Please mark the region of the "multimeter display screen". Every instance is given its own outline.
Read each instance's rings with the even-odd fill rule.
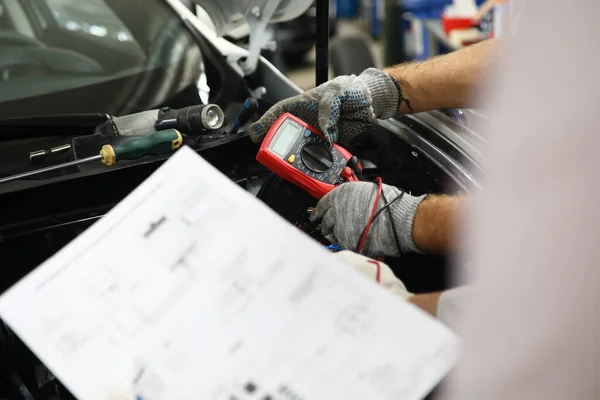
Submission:
[[[278,155],[283,158],[289,151],[292,146],[295,142],[302,131],[302,127],[292,122],[288,121],[283,124],[278,131],[270,148],[274,152]]]

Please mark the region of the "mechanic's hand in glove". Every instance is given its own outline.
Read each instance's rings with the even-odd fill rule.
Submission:
[[[393,78],[383,71],[373,68],[369,68],[359,75],[340,76],[313,89],[291,98],[282,101],[273,106],[262,118],[251,126],[249,130],[249,136],[255,142],[260,143],[272,125],[283,113],[288,112],[296,116],[322,132],[330,141],[348,143],[362,132],[368,124],[376,122],[377,118],[386,119],[395,115],[398,109],[400,97],[399,90]]]
[[[315,211],[310,218],[314,220],[321,219],[321,231],[324,236],[333,242],[339,244],[345,249],[355,250],[369,219],[378,190],[377,184],[369,182],[349,182],[340,185],[325,196],[320,200]],[[377,217],[372,224],[362,249],[381,255],[398,256],[409,251],[420,252],[413,241],[412,232],[413,221],[418,207],[425,196],[415,197],[405,192],[401,198],[397,200]],[[385,206],[384,195],[387,201],[391,202],[402,193],[399,189],[388,185],[383,185],[382,195],[378,205],[378,210]]]
[[[388,265],[381,262],[370,259],[366,257],[350,251],[342,251],[334,254],[340,259],[360,272],[370,280],[377,282],[379,274],[379,284],[397,296],[404,300],[405,300],[413,296],[413,294],[409,292],[402,281],[396,277]]]

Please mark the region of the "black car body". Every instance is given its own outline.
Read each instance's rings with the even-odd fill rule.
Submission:
[[[95,6],[107,8],[102,17],[88,23],[105,28],[106,35],[96,35],[82,29],[71,29],[73,20],[82,26],[88,12],[78,5],[80,0],[2,0],[4,8],[12,10],[13,20],[4,20],[0,36],[0,177],[95,154],[104,142],[119,143],[128,139],[121,137],[101,137],[95,129],[109,118],[167,106],[177,108],[208,102],[218,104],[232,122],[246,97],[263,92],[256,118],[276,101],[299,93],[299,89],[262,57],[254,74],[245,77],[235,64],[246,55],[243,50],[217,37],[178,0],[94,0]],[[75,167],[0,185],[0,294],[99,219],[153,172],[167,157],[162,155],[128,162],[109,168],[101,164]],[[434,112],[385,121],[367,130],[349,149],[369,166],[365,171],[366,180],[380,175],[386,183],[396,185],[414,193],[467,193],[480,188],[477,177],[481,172],[480,136],[441,113]],[[239,134],[227,134],[231,123],[211,137],[187,138],[186,143],[236,183],[253,193],[292,224],[315,201],[296,187],[279,179],[254,160],[258,147],[246,138],[243,128]],[[24,387],[36,399],[67,399],[70,395],[56,379],[39,379],[40,370],[50,376],[33,354],[6,328],[0,325],[0,398],[23,399]],[[417,254],[389,261],[413,292],[444,289],[447,285],[444,258]],[[70,144],[71,152],[46,159],[40,164],[31,164],[29,152]],[[28,29],[15,30],[14,21],[30,21]],[[11,59],[5,54],[22,54]],[[61,64],[66,57],[71,62]]]

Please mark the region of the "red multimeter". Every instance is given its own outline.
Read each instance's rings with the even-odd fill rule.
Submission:
[[[353,157],[348,151],[336,144],[332,144],[312,127],[290,113],[284,113],[277,119],[268,132],[257,155],[256,160],[282,178],[297,185],[316,198],[319,199],[343,182],[359,181],[354,172],[346,163]]]

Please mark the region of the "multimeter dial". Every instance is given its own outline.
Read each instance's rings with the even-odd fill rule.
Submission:
[[[334,184],[338,183],[340,173],[346,164],[346,160],[337,149],[324,139],[306,129],[303,135],[296,143],[290,153],[295,155],[292,165],[309,177],[328,184]]]
[[[347,162],[352,156],[348,151],[334,143],[330,142],[307,124],[289,113],[283,113],[272,126],[266,136],[257,155],[257,160],[283,178],[302,187],[315,197],[320,198],[333,189],[336,185],[344,182],[357,180],[356,176],[346,171]]]
[[[302,147],[300,155],[302,161],[307,168],[316,173],[322,173],[327,171],[333,166],[333,156],[329,150],[323,145],[316,143],[309,143]]]

